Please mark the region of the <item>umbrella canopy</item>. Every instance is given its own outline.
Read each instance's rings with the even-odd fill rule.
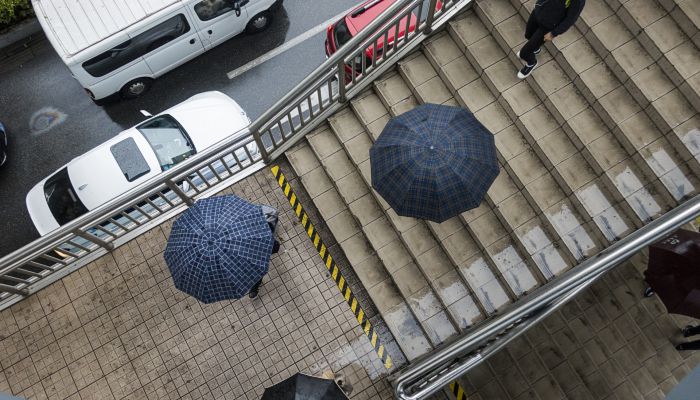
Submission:
[[[645,272],[645,279],[664,304],[669,313],[683,314],[695,318],[700,318],[700,265],[697,261],[700,257],[700,233],[684,230],[678,230],[665,239],[650,246],[648,268]]]
[[[263,394],[262,400],[345,400],[349,399],[333,380],[320,378],[298,373],[293,376],[269,388],[266,388]]]
[[[213,197],[200,200],[175,221],[164,253],[164,258],[170,270],[176,287],[205,303],[209,303],[226,299],[241,298],[266,274],[274,241],[273,235],[260,206],[254,205],[235,196],[230,195]]]
[[[494,137],[470,112],[463,108],[431,104],[425,104],[390,120],[370,150],[372,185],[399,215],[442,222],[467,210],[478,207],[487,191],[499,172],[499,168]]]

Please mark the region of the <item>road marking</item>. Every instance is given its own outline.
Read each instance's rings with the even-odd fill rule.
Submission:
[[[232,79],[262,64],[305,41],[315,35],[325,30],[327,26],[344,16],[358,6],[354,6],[321,23],[302,34],[286,42],[282,45],[249,62],[238,68],[227,73],[227,78]]]
[[[318,233],[311,222],[306,212],[303,208],[288,182],[278,166],[274,165],[271,170],[283,192],[289,201],[292,208],[298,217],[313,244],[344,297],[347,303],[350,307],[357,320],[383,364],[389,370],[392,366],[392,361],[380,339],[367,318],[358,300],[352,292]]]

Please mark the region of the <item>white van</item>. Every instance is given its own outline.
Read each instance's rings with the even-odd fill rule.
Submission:
[[[118,92],[124,98],[138,97],[150,87],[152,80],[234,36],[244,31],[252,33],[265,29],[271,21],[271,11],[282,4],[281,0],[42,0],[32,0],[34,10],[48,39],[74,76],[82,85],[93,100],[99,100]]]

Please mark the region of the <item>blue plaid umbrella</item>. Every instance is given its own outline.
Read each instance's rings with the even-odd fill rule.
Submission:
[[[176,287],[205,303],[209,303],[227,299],[243,297],[267,272],[274,239],[261,208],[237,197],[229,195],[212,197],[200,200],[175,221],[164,253],[164,258],[170,270]]]
[[[487,191],[499,172],[499,168],[493,135],[466,109],[432,104],[425,104],[390,120],[370,150],[372,186],[399,215],[442,222],[464,211],[478,207]]]

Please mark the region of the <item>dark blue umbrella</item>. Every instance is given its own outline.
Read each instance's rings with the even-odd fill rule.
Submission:
[[[463,108],[431,104],[425,104],[390,120],[370,150],[372,186],[399,215],[442,222],[467,210],[478,207],[499,172],[494,137],[470,112]]]
[[[176,287],[205,303],[209,303],[226,299],[243,297],[266,274],[274,241],[273,235],[260,206],[252,204],[235,196],[230,195],[213,197],[200,200],[175,221],[164,254],[164,258],[170,270]]]

